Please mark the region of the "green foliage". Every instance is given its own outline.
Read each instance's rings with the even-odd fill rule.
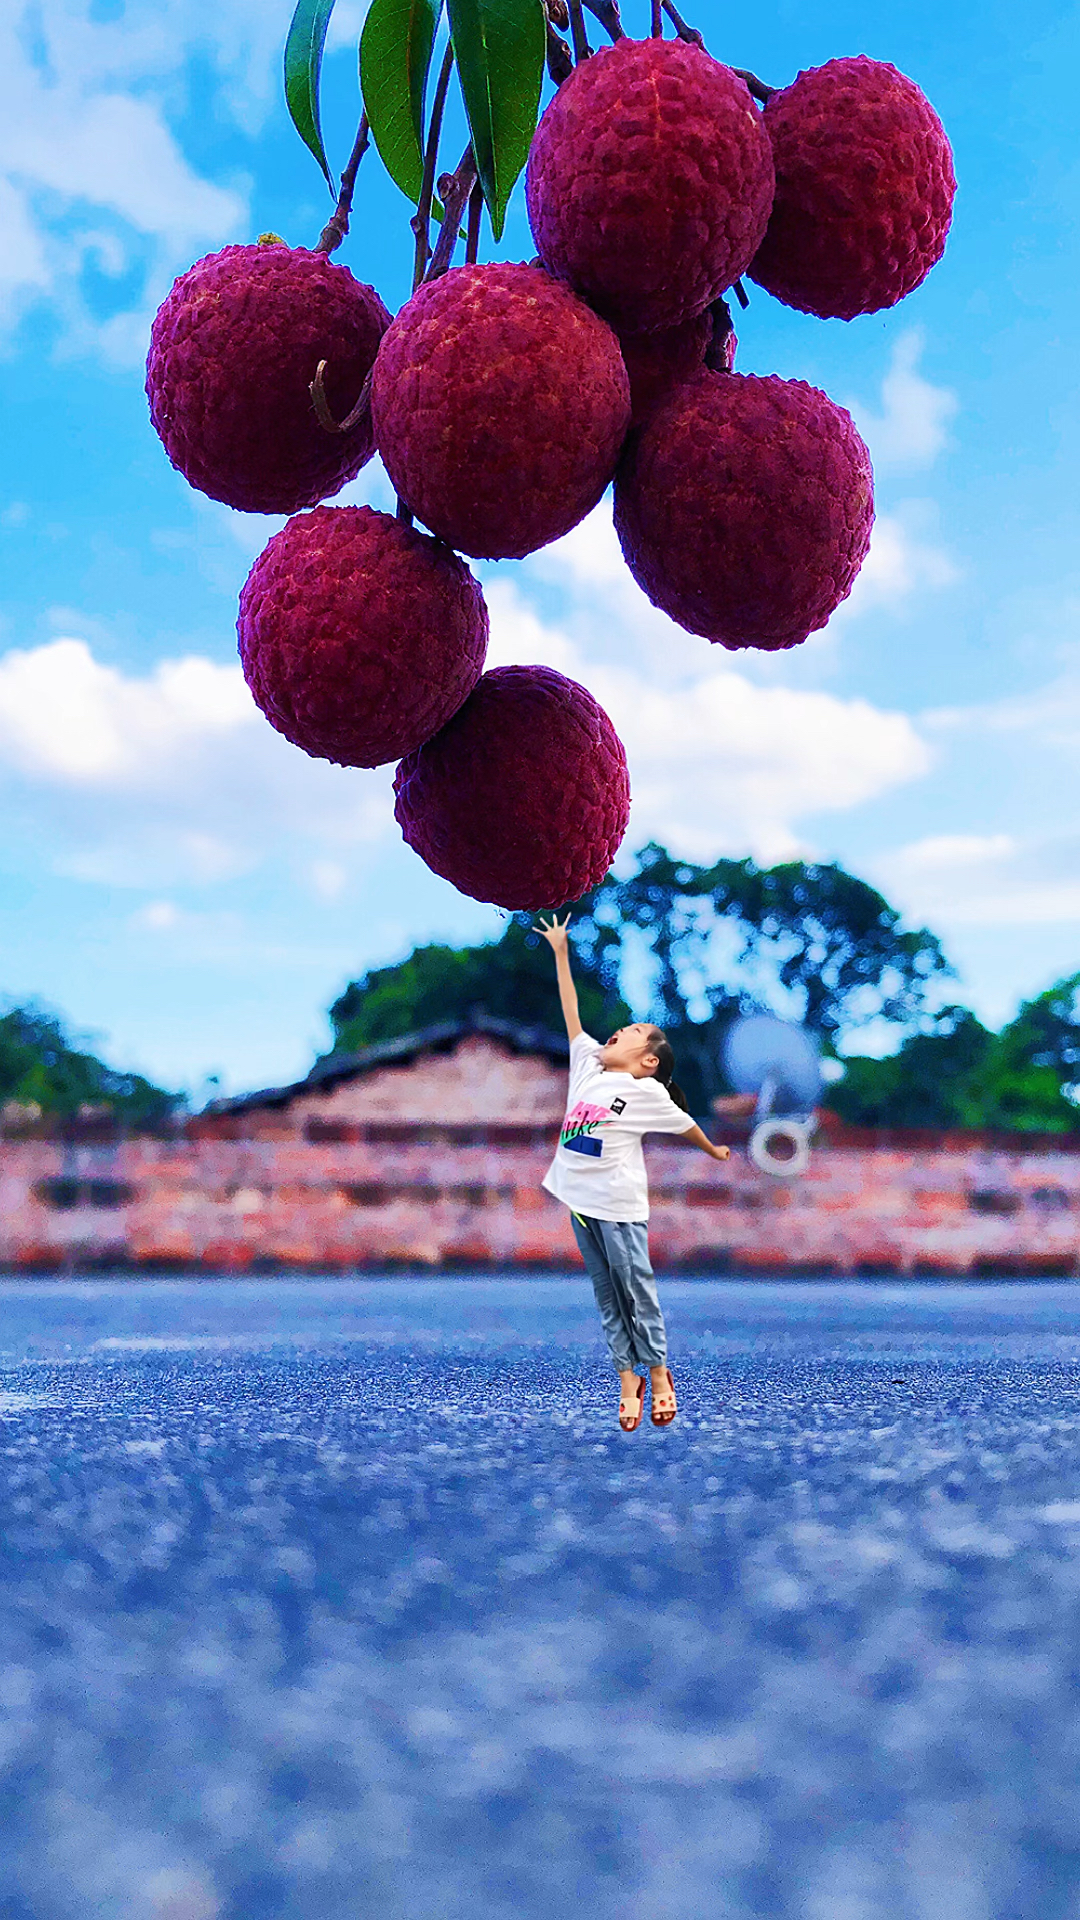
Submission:
[[[537,121],[546,54],[546,23],[542,0],[448,0],[451,38],[479,176],[496,241],[501,237],[510,193],[525,164]]]
[[[333,182],[324,148],[320,122],[319,95],[321,68],[326,35],[335,0],[298,0],[286,41],[284,60],[285,93],[289,113],[301,138],[317,160],[333,193]]]
[[[525,924],[514,919],[498,941],[460,949],[439,945],[421,946],[400,964],[373,970],[350,984],[330,1009],[335,1051],[350,1051],[481,1011],[491,1016],[563,1031],[551,950]],[[629,1019],[629,1013],[601,966],[576,955],[575,972],[583,1025],[603,1037]]]
[[[360,42],[360,78],[365,107],[374,143],[393,180],[414,205],[420,201],[424,162],[423,121],[424,103],[437,23],[436,11],[429,0],[371,0]]]
[[[829,1091],[829,1105],[849,1122],[866,1125],[912,1125],[1058,1133],[1080,1132],[1080,1110],[1070,1093],[1080,1077],[1080,975],[1073,975],[1022,1006],[1016,1018],[995,1035],[983,1028],[974,1015],[962,1008],[945,1009],[933,1032],[912,1034],[894,1056],[883,1060],[848,1058],[844,1079]]]
[[[108,1106],[122,1120],[135,1128],[161,1125],[181,1104],[181,1096],[168,1093],[136,1074],[124,1074],[108,1067],[91,1054],[75,1048],[58,1017],[36,1006],[14,1006],[0,1017],[0,1102],[36,1103],[47,1116],[72,1117],[83,1105]]]

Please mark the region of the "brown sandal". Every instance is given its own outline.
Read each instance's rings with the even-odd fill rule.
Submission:
[[[677,1405],[669,1412],[657,1413],[654,1398],[651,1414],[652,1425],[659,1427],[664,1427],[672,1423],[678,1410]],[[666,1369],[666,1375],[672,1397],[675,1397],[674,1383],[670,1370]]]
[[[637,1406],[636,1416],[632,1415],[624,1415],[624,1408],[627,1404],[624,1399],[620,1399],[619,1424],[623,1431],[628,1433],[636,1430],[643,1418],[645,1381],[643,1377],[639,1377],[638,1383]]]

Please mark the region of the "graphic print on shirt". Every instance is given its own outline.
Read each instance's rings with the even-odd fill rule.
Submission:
[[[610,1109],[579,1101],[565,1117],[560,1135],[560,1147],[589,1157],[600,1158],[603,1152],[603,1144],[596,1130],[612,1118]]]

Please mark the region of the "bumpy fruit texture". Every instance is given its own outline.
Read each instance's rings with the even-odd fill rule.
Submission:
[[[874,513],[870,457],[848,414],[821,392],[799,381],[703,370],[682,386],[629,442],[615,487],[615,524],[628,566],[648,597],[683,627],[727,647],[788,648],[822,626],[850,590],[868,547]]]
[[[702,365],[712,336],[711,318],[707,311],[689,319],[677,327],[654,333],[620,333],[619,340],[630,383],[631,424],[638,427],[672,391]]]
[[[776,162],[776,197],[764,240],[750,268],[751,277],[786,304],[821,317],[850,318],[892,306],[919,285],[943,252],[951,218],[955,181],[950,146],[937,115],[917,85],[888,64],[861,57],[839,59],[800,74],[793,85],[771,96],[764,115]]]
[[[575,901],[604,877],[624,834],[629,816],[629,781],[624,750],[608,718],[587,690],[548,668],[516,666],[489,671],[449,724],[423,747],[403,760],[395,777],[396,815],[405,839],[431,869],[471,897],[509,909],[534,911]]]
[[[290,513],[337,493],[372,456],[374,442],[367,418],[345,436],[329,433],[318,423],[308,389],[321,359],[326,361],[325,387],[332,414],[343,419],[359,397],[390,316],[376,292],[326,256],[280,243],[227,247],[197,263],[177,281],[156,316],[152,330],[146,382],[152,420],[171,461],[194,488],[246,512]]]
[[[310,755],[355,767],[376,767],[412,751],[443,726],[472,691],[482,671],[488,636],[488,618],[481,590],[468,568],[445,545],[370,507],[325,507],[292,518],[256,561],[241,594],[238,633],[243,672],[256,702],[273,726]]]
[[[701,50],[686,42],[626,38],[578,66],[547,107],[531,145],[526,182],[529,219],[538,252],[550,272],[570,283],[622,332],[666,330],[699,313],[745,271],[765,233],[774,189],[773,156],[761,116],[743,80]]]
[[[541,269],[522,264],[489,264],[457,268],[417,292],[388,329],[377,354],[372,385],[372,409],[377,444],[395,489],[420,521],[454,547],[477,558],[522,557],[569,531],[596,504],[611,479],[630,419],[629,384],[616,336],[580,299]]]

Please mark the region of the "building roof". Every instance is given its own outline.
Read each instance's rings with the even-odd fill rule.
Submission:
[[[422,1053],[444,1053],[452,1050],[462,1039],[479,1034],[499,1041],[517,1054],[539,1055],[561,1066],[568,1060],[569,1046],[567,1038],[540,1027],[499,1019],[479,1011],[465,1018],[436,1024],[416,1032],[351,1052],[332,1053],[319,1059],[305,1077],[288,1085],[215,1100],[202,1111],[207,1115],[237,1114],[263,1107],[282,1107],[301,1094],[322,1091],[385,1066],[404,1065]]]

